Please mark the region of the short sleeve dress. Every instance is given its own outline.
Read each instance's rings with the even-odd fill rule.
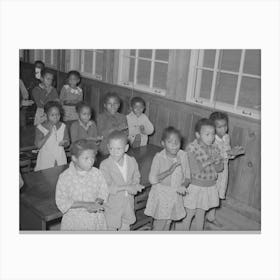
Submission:
[[[106,230],[107,228],[104,212],[94,213],[89,213],[85,208],[70,208],[74,201],[93,202],[98,198],[100,198],[107,202],[108,194],[108,190],[106,182],[100,170],[94,167],[90,171],[82,172],[77,171],[72,161],[69,168],[60,175],[57,183],[55,196],[57,207],[63,214],[61,225],[61,230],[68,231],[87,231]]]
[[[153,160],[149,177],[149,179],[152,183],[156,181],[157,175],[169,169],[174,162],[180,161],[181,163],[170,176],[166,177],[165,179],[158,183],[153,184],[149,195],[145,211],[144,210],[145,215],[150,216],[156,219],[164,219],[179,220],[185,217],[186,213],[183,204],[183,196],[177,193],[177,189],[184,181],[187,176],[188,178],[188,164],[187,155],[184,151],[180,150],[178,153],[176,158],[172,159],[166,156],[166,150],[162,150],[162,151],[156,154]]]

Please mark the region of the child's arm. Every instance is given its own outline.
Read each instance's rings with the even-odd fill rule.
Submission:
[[[45,136],[43,133],[37,128],[39,127],[36,127],[35,134],[35,146],[39,149],[41,149],[51,135],[52,133],[52,127]]]
[[[67,100],[67,91],[65,87],[66,86],[63,86],[60,93],[60,98],[62,105],[64,105],[66,100]]]
[[[68,147],[70,143],[68,130],[66,126],[65,125],[64,134],[63,140],[59,143],[59,147],[60,146]]]
[[[144,123],[141,127],[140,125],[140,131],[142,134],[151,135],[154,131],[154,127],[152,123],[150,121],[146,115],[144,115]]]

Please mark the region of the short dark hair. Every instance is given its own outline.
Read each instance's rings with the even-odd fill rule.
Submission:
[[[48,114],[49,110],[54,107],[56,107],[59,111],[62,118],[64,112],[62,106],[59,102],[55,101],[48,101],[44,106],[44,111],[47,115]]]
[[[34,63],[35,67],[39,65],[41,69],[44,69],[45,67],[44,61],[43,63],[41,60],[36,60]]]
[[[200,133],[202,127],[205,126],[212,126],[215,130],[215,124],[213,120],[205,118],[200,118],[202,119],[199,119],[195,125],[195,132]]]
[[[180,131],[172,126],[170,126],[164,129],[162,134],[161,141],[165,141],[171,134],[174,134],[178,136],[181,142],[181,135]]]
[[[82,101],[78,103],[75,108],[76,108],[77,113],[80,113],[83,108],[86,107],[90,109],[91,114],[92,114],[92,110],[90,105],[87,103],[83,101]]]
[[[117,94],[116,92],[107,92],[107,94],[105,96],[104,100],[104,104],[106,104],[110,98],[114,98],[120,103],[121,103],[121,99],[120,98]]]
[[[144,108],[146,107],[145,100],[143,98],[136,96],[137,97],[133,97],[130,102],[131,107],[132,107],[137,103],[141,103],[144,107]]]
[[[226,113],[218,111],[211,113],[210,117],[209,115],[209,119],[210,119],[215,122],[217,120],[225,120],[228,124],[228,115]]]
[[[81,80],[81,76],[79,72],[75,70],[72,70],[68,72],[67,75],[67,79],[69,79],[71,75],[72,76],[76,76],[79,80],[78,84],[80,84]]]
[[[123,140],[126,145],[128,143],[128,139],[127,135],[124,131],[114,130],[114,131],[110,133],[107,139],[107,141],[108,145],[110,141],[113,140]]]
[[[51,70],[44,68],[43,70],[42,68],[41,75],[43,77],[47,74],[51,74],[53,77],[54,79],[55,75],[54,72]]]
[[[70,151],[72,156],[79,157],[82,153],[83,151],[88,150],[93,150],[96,156],[98,148],[94,140],[81,139],[76,141],[71,144]]]

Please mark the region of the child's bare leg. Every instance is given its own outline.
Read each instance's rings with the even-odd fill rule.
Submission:
[[[211,222],[212,222],[216,219],[215,214],[216,216],[216,208],[212,208],[207,212],[206,217],[206,219]]]
[[[205,210],[198,208],[196,209],[195,218],[195,230],[203,230],[204,224],[205,214]]]
[[[196,213],[196,209],[188,209],[187,207],[186,211],[187,209],[187,215],[185,219],[183,220],[184,230],[189,231],[190,229],[191,224],[192,220]]]
[[[163,231],[165,230],[166,222],[167,220],[160,219],[162,220],[160,220],[154,219],[153,224],[153,230],[156,231]]]
[[[123,231],[130,231],[130,225],[125,223],[122,223],[121,228],[118,230]]]
[[[172,220],[164,220],[166,221],[164,229],[165,231],[169,231],[170,229],[170,227]]]

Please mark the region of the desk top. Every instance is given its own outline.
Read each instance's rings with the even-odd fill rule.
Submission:
[[[56,184],[59,176],[66,168],[67,170],[68,165],[60,166],[39,171],[25,174],[22,175],[25,184],[21,191],[20,198],[20,202],[23,203],[42,219],[47,222],[62,216],[62,213],[58,209],[55,202],[55,194]],[[129,155],[134,157],[138,163],[141,176],[141,184],[148,186],[149,184],[148,177],[152,161],[155,154],[161,150],[161,148],[154,145],[148,145],[143,147],[131,149],[128,152]],[[93,166],[98,167],[100,163],[104,158],[97,157],[96,164]]]

